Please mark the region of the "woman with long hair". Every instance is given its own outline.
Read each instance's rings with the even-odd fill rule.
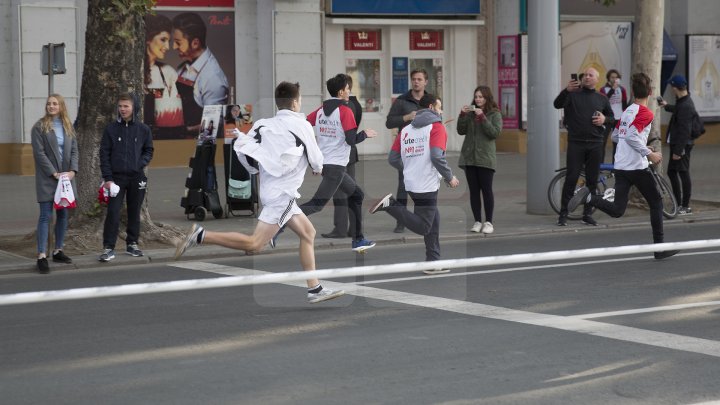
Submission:
[[[38,254],[37,267],[39,272],[45,274],[50,272],[47,256],[48,230],[52,214],[55,193],[61,176],[66,175],[70,180],[75,194],[77,194],[74,182],[74,177],[78,170],[78,146],[75,132],[68,114],[64,98],[58,94],[52,94],[46,99],[45,114],[32,128],[31,139],[35,166],[36,193],[40,211],[37,229],[37,250]],[[55,238],[55,245],[52,254],[52,261],[69,264],[73,261],[63,252],[64,238],[68,224],[68,208],[56,209],[56,222],[54,230]]]
[[[170,48],[171,33],[173,28],[170,19],[162,15],[149,15],[145,17],[146,27],[146,54],[144,60],[144,68],[145,102],[144,107],[145,121],[152,129],[157,139],[165,139],[180,138],[184,133],[182,102],[176,86],[178,74],[172,66],[161,62]]]
[[[494,232],[493,218],[494,198],[492,187],[493,179],[496,168],[496,140],[502,129],[502,117],[489,86],[478,86],[474,91],[472,104],[463,106],[458,120],[457,127],[458,134],[465,136],[461,149],[459,161],[459,167],[465,171],[470,195],[470,202],[475,224],[471,228],[471,232],[489,234]],[[482,220],[482,208],[484,204],[485,221]]]

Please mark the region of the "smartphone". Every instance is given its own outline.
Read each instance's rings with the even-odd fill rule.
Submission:
[[[469,111],[473,111],[473,113],[476,109],[476,106],[474,105],[470,105],[469,107]]]
[[[571,80],[576,81],[578,81],[578,75],[576,73],[572,73],[571,76]]]
[[[658,96],[656,99],[656,100],[658,103],[659,104],[663,102],[664,101],[662,97]]]

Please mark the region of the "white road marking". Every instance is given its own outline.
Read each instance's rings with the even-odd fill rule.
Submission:
[[[397,291],[385,290],[372,287],[327,281],[322,281],[325,286],[335,289],[343,289],[349,294],[362,297],[473,316],[551,328],[622,341],[663,348],[720,357],[720,342],[712,340],[654,331],[594,321],[573,317],[537,313],[451,299]],[[224,275],[251,274],[264,274],[265,272],[228,266],[199,262],[187,262],[180,264],[168,264],[173,266],[210,272]],[[304,286],[303,282],[284,283],[286,285]]]
[[[557,263],[542,265],[526,266],[507,268],[466,272],[442,274],[429,277],[427,275],[407,277],[400,277],[354,282],[351,284],[365,285],[420,280],[431,280],[439,278],[452,277],[464,277],[476,275],[500,273],[507,272],[532,270],[539,269],[567,267],[610,263],[645,260],[655,260],[647,256],[640,256],[638,257],[632,257],[584,261],[567,263]],[[703,254],[719,254],[720,250],[713,251],[691,252],[681,253],[675,256],[705,255]]]

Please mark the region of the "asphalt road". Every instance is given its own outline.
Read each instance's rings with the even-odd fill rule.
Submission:
[[[720,296],[719,249],[686,252],[665,261],[654,261],[649,254],[456,270],[444,276],[415,274],[337,279],[324,283],[353,293],[336,300],[316,305],[305,304],[305,290],[295,285],[267,285],[21,305],[0,307],[0,402],[10,404],[356,404],[694,404],[720,399]],[[220,277],[250,268],[270,272],[298,270],[296,254],[269,254],[203,261],[214,265],[192,262],[58,272],[47,278],[34,274],[9,274],[0,277],[0,294],[29,291]],[[651,230],[642,228],[476,240],[442,244],[444,259],[649,243]],[[424,257],[422,245],[378,246],[363,257],[344,251],[318,251],[319,268],[421,261]],[[667,241],[719,238],[718,222],[666,225]]]

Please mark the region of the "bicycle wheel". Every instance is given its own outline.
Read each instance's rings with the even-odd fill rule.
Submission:
[[[678,206],[670,185],[666,179],[658,174],[657,172],[653,171],[656,182],[657,188],[660,193],[662,198],[663,208],[663,214],[667,219],[671,219],[675,218],[678,214]]]
[[[548,200],[551,208],[559,215],[561,206],[562,189],[565,182],[566,170],[562,170],[552,179],[548,188]],[[585,186],[586,182],[584,172],[581,172],[574,190],[574,194],[581,188]],[[571,213],[568,213],[568,219],[574,220],[578,220],[582,218],[582,211],[579,207],[577,210]],[[599,182],[597,189],[604,193],[604,188]],[[593,213],[595,208],[593,206]]]

